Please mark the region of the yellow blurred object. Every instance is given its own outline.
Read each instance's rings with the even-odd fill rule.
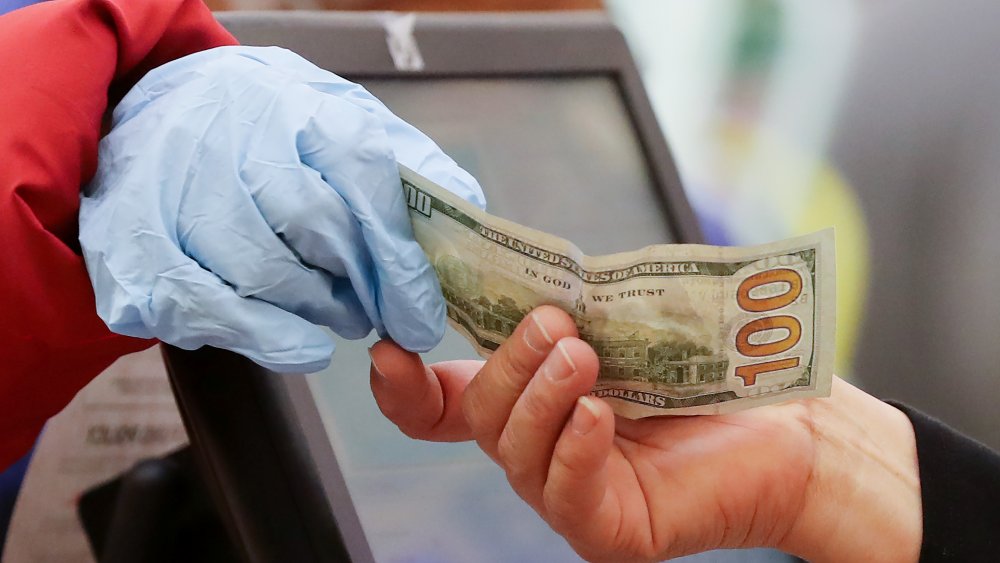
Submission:
[[[835,365],[836,373],[848,375],[852,363],[866,303],[869,274],[870,250],[868,231],[860,203],[857,196],[841,175],[828,164],[824,163],[818,168],[803,212],[792,226],[796,234],[815,231],[832,226],[836,227],[837,273],[837,353]]]
[[[702,170],[707,180],[697,184],[713,191],[709,200],[729,208],[722,216],[732,244],[751,244],[804,234],[831,227],[835,227],[837,263],[837,349],[835,368],[838,375],[849,376],[866,301],[870,255],[868,230],[860,202],[853,190],[833,167],[820,157],[798,149],[765,129],[734,119],[724,119],[713,131],[714,137],[709,144],[715,148]]]

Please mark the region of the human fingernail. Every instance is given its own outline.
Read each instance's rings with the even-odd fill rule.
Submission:
[[[543,374],[550,380],[554,382],[562,380],[573,374],[577,369],[562,341],[556,344],[554,352],[548,356],[542,366]]]
[[[600,416],[600,409],[595,400],[591,397],[585,395],[578,398],[571,421],[571,427],[573,431],[581,435],[589,433],[596,425]]]
[[[528,314],[532,322],[528,323],[523,335],[525,342],[531,349],[540,354],[547,352],[554,343],[551,337],[533,312]]]
[[[386,383],[389,383],[389,381],[385,376],[378,366],[372,351],[373,347],[368,349],[368,354],[370,358],[373,372],[381,379]]]

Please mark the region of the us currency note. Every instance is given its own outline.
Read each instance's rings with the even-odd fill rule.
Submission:
[[[704,245],[653,245],[634,251],[602,256],[587,256],[567,240],[490,215],[403,166],[401,176],[415,237],[426,253],[439,278],[450,323],[488,358],[533,308],[545,304],[555,305],[574,317],[581,337],[593,347],[600,360],[599,376],[591,394],[609,402],[617,414],[630,418],[664,415],[721,414],[792,399],[828,396],[832,380],[835,327],[835,268],[832,230],[754,247],[719,247]]]

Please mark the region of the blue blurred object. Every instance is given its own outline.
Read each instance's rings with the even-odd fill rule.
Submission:
[[[42,0],[0,0],[0,15],[2,15],[20,8],[40,2]]]
[[[413,236],[399,178],[398,161],[478,205],[486,205],[479,184],[421,132],[399,119],[363,88],[319,68],[293,53],[279,48],[223,47],[185,57],[152,71],[133,88],[114,111],[112,132],[100,143],[99,168],[81,203],[80,238],[97,300],[98,313],[115,333],[158,339],[189,350],[207,345],[235,351],[270,369],[282,372],[313,372],[327,366],[334,345],[317,325],[326,325],[345,338],[362,338],[373,329],[411,351],[427,351],[439,342],[445,329],[445,307],[434,272]]]
[[[9,525],[19,491],[32,455],[33,450],[25,454],[22,458],[0,473],[0,554],[2,554]]]

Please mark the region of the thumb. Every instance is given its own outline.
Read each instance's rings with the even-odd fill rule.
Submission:
[[[468,383],[482,367],[483,362],[462,360],[439,363],[426,367],[418,355],[403,349],[391,341],[384,340],[375,344],[369,351],[372,361],[371,384],[372,392],[382,413],[408,436],[415,439],[446,442],[471,440],[471,432],[461,410],[462,396]]]

